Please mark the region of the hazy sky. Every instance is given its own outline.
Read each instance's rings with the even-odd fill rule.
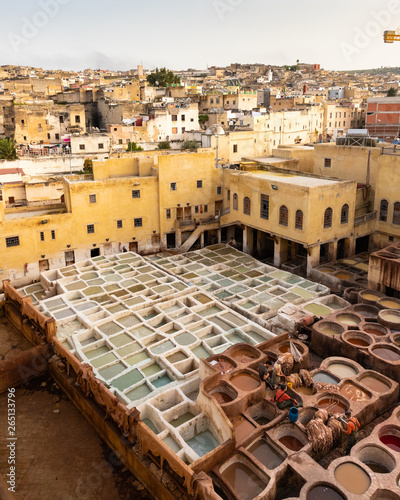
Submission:
[[[323,68],[343,70],[400,65],[400,42],[384,45],[382,36],[385,29],[396,29],[400,24],[400,0],[338,0],[329,3],[315,0],[140,0],[15,0],[8,2],[2,1],[0,41],[0,65],[13,64],[37,66],[49,69],[83,69],[88,67],[106,69],[131,69],[143,60],[144,67],[151,69],[157,66],[166,66],[171,69],[204,68],[213,65],[225,66],[233,62],[282,65],[295,63],[296,59],[310,63],[320,63]]]

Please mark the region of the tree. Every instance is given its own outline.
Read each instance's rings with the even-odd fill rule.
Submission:
[[[161,141],[158,145],[157,149],[160,150],[167,150],[171,149],[171,146],[169,141]]]
[[[168,70],[165,67],[160,69],[160,71],[157,67],[155,72],[147,76],[147,80],[151,86],[160,87],[165,87],[169,85],[176,84],[180,84],[180,78],[174,75],[172,71]]]
[[[194,150],[198,148],[199,146],[198,142],[194,140],[187,140],[185,141],[184,141],[181,147],[182,150]]]
[[[9,137],[7,138],[0,139],[0,159],[10,160],[14,160],[18,159],[16,148],[16,143],[13,138]]]
[[[208,121],[209,117],[207,114],[200,114],[198,118],[199,123],[202,125],[203,125]]]
[[[388,90],[387,95],[387,97],[393,97],[397,95],[397,89],[396,89],[392,87]]]
[[[140,146],[139,146],[134,142],[129,141],[127,149],[128,152],[135,151],[143,151],[143,148]]]
[[[92,160],[87,158],[84,162],[83,173],[86,174],[92,174],[93,172],[93,164]]]

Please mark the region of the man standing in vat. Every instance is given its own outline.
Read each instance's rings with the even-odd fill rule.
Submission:
[[[299,406],[297,400],[295,399],[290,398],[290,397],[287,393],[288,385],[285,383],[280,386],[280,387],[276,393],[274,399],[271,399],[272,402],[276,402],[277,407],[281,410],[282,410],[295,406]]]
[[[265,363],[261,363],[258,370],[259,372],[259,376],[261,381],[265,382],[266,388],[267,389],[268,388],[272,390],[276,390],[276,386],[272,383],[271,373],[272,375],[272,365],[271,361],[267,360],[266,359]]]
[[[345,416],[347,420],[342,421],[346,424],[347,443],[346,444],[346,455],[349,455],[352,448],[357,442],[358,438],[358,432],[360,428],[360,423],[356,417],[351,417],[351,410],[347,409],[345,412]]]

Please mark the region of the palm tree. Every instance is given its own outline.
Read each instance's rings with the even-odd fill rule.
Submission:
[[[11,160],[15,160],[18,158],[16,150],[16,143],[13,139],[9,137],[9,138],[0,139],[0,159]]]

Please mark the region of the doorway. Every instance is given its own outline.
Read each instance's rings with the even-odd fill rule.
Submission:
[[[355,252],[356,254],[366,252],[370,251],[369,250],[369,236],[363,236],[365,237],[361,237],[356,240],[356,247]]]
[[[95,248],[90,250],[91,254],[91,258],[93,258],[99,256],[100,256],[100,250],[99,248]]]
[[[189,206],[190,207],[185,207],[184,210],[184,217],[185,221],[187,221],[191,220],[191,207]]]
[[[129,245],[129,251],[131,252],[138,253],[138,243],[136,242],[130,242]]]
[[[171,233],[167,234],[167,248],[170,249],[175,249],[176,247],[176,237],[175,233]]]
[[[75,263],[75,260],[74,251],[68,251],[66,252],[65,253],[65,262],[66,266],[67,266],[71,265]]]
[[[44,259],[46,260],[40,260],[39,263],[39,272],[41,273],[45,271],[49,270],[49,263],[48,259]]]

